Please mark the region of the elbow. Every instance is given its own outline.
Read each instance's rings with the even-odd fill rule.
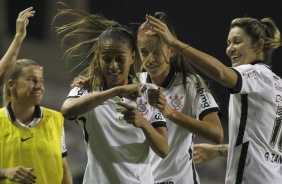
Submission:
[[[67,108],[63,106],[61,109],[61,112],[64,118],[68,119],[73,117],[72,113],[71,113],[70,109]]]
[[[213,140],[212,141],[216,144],[221,144],[223,142],[224,136],[223,130],[222,129],[218,131],[214,137],[213,135]]]

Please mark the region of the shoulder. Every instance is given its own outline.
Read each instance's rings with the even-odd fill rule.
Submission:
[[[42,107],[44,116],[46,115],[50,116],[48,115],[52,116],[56,116],[60,118],[63,118],[62,113],[61,115],[61,111],[60,113],[59,111],[44,107]]]

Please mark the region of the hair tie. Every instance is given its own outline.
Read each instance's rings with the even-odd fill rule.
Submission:
[[[143,33],[148,32],[154,32],[153,29],[144,29],[140,31],[137,35],[137,37],[141,36]]]

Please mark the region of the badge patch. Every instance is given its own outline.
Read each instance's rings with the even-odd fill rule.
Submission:
[[[172,108],[176,110],[178,110],[182,108],[183,106],[183,102],[181,102],[185,99],[184,98],[182,95],[180,96],[177,94],[173,95],[175,96],[169,96],[169,102]]]

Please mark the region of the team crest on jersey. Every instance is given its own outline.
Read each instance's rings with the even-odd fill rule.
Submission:
[[[148,110],[146,106],[148,103],[146,100],[144,103],[141,97],[139,100],[135,102],[137,105],[138,106],[136,106],[138,110],[139,110],[142,115],[143,116],[148,114]]]
[[[177,94],[173,95],[175,96],[169,96],[169,102],[172,108],[176,110],[178,110],[182,108],[183,106],[184,95],[183,97],[182,95],[180,96]]]

